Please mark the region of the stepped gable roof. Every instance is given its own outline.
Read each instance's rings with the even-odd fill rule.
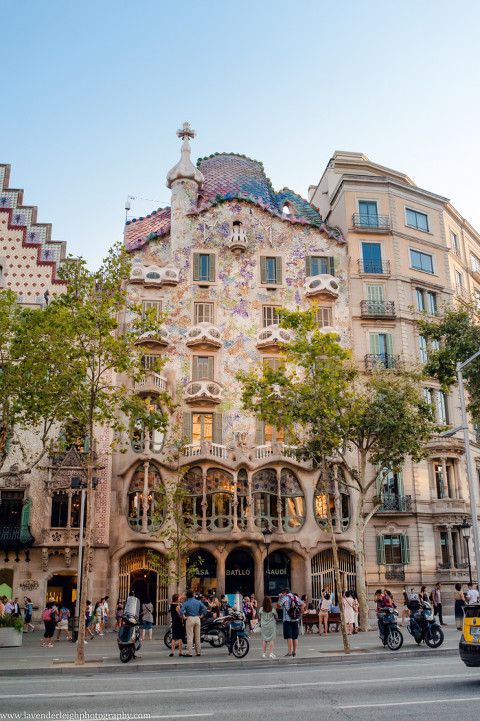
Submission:
[[[197,166],[204,177],[203,188],[199,191],[197,207],[189,212],[194,216],[217,204],[231,200],[242,200],[257,206],[286,222],[314,226],[326,232],[329,237],[341,242],[345,242],[339,230],[330,227],[323,221],[318,208],[288,188],[284,188],[278,192],[274,190],[270,180],[266,177],[262,163],[242,155],[221,153],[197,160]],[[125,230],[125,241],[128,251],[141,247],[150,241],[166,235],[170,232],[170,208],[156,211],[148,216],[127,222]],[[286,203],[291,213],[284,215],[283,210]]]

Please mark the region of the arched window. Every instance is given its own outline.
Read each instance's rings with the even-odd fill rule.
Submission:
[[[315,492],[314,503],[315,517],[320,527],[325,528],[327,525],[327,497],[330,508],[330,512],[332,517],[332,525],[335,529],[337,525],[337,514],[340,522],[340,530],[344,531],[349,527],[351,514],[350,501],[350,496],[345,481],[343,470],[340,468],[336,468],[336,477],[331,473],[328,485],[328,494],[323,493],[321,481],[318,481]],[[334,483],[338,484],[339,500],[338,515],[335,505]]]
[[[128,492],[128,517],[129,525],[135,530],[141,531],[146,509],[146,525],[149,530],[156,530],[162,525],[165,515],[165,488],[160,476],[158,469],[152,465],[148,466],[147,479],[147,483],[145,485],[145,468],[143,464],[138,466],[132,478]],[[147,493],[147,506],[144,510],[144,496],[145,490]]]
[[[182,482],[182,489],[183,493],[182,504],[182,513],[185,524],[190,527],[197,528],[201,527],[202,523],[203,477],[202,479],[202,469],[199,467],[193,467],[189,469]]]
[[[254,474],[252,481],[252,494],[254,521],[255,526],[261,530],[268,524],[271,528],[278,529],[278,518],[277,501],[278,497],[277,486],[277,475],[275,469],[264,469]]]
[[[242,530],[246,530],[248,523],[248,475],[246,469],[239,469],[237,477],[237,519],[238,527]]]
[[[234,484],[233,476],[229,473],[220,469],[208,469],[206,479],[206,497],[207,505],[206,510],[207,528],[212,531],[219,531],[231,529],[233,525],[233,506]]]
[[[296,532],[303,526],[305,515],[304,495],[298,480],[293,472],[284,468],[281,472],[281,490],[282,512],[283,530],[286,532]]]

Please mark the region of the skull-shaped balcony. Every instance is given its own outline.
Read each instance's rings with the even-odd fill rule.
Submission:
[[[205,379],[189,382],[184,388],[183,393],[183,398],[186,403],[192,404],[203,407],[210,407],[221,403],[223,399],[223,388],[221,384],[215,381]]]
[[[147,286],[177,285],[179,281],[179,270],[170,266],[164,267],[160,267],[156,265],[147,266],[137,265],[132,268],[130,275],[130,281],[142,283]]]
[[[272,324],[262,329],[257,333],[256,346],[258,349],[263,350],[277,348],[283,344],[289,343],[294,336],[290,330],[282,328],[276,324]]]
[[[222,332],[215,326],[208,322],[202,322],[188,329],[186,337],[186,345],[189,347],[193,347],[204,350],[211,349],[217,349],[221,347],[222,343]]]
[[[140,395],[158,395],[167,391],[167,380],[161,375],[152,371],[147,371],[141,379],[135,382],[134,387],[135,391]]]
[[[164,348],[168,346],[170,341],[170,332],[165,328],[161,327],[154,332],[147,332],[138,337],[135,343],[150,349],[159,348]]]
[[[234,220],[232,228],[232,233],[228,242],[228,247],[237,257],[243,253],[244,253],[247,248],[248,243],[245,230],[243,228],[241,223]]]
[[[308,277],[305,283],[305,293],[306,297],[320,297],[337,298],[339,293],[339,282],[335,277],[329,274],[319,274],[319,275]]]

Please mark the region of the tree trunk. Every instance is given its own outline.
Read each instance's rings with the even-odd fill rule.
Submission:
[[[322,449],[322,488],[325,494],[328,527],[331,539],[334,568],[335,583],[337,588],[337,598],[341,619],[341,625],[344,650],[346,654],[350,654],[350,646],[346,626],[343,604],[342,589],[338,558],[338,551],[332,523],[332,519],[329,501],[328,484],[328,476],[326,460],[323,451],[322,437],[320,432],[320,441]]]
[[[359,607],[359,627],[360,631],[366,631],[370,630],[368,606],[367,591],[365,572],[365,526],[363,517],[364,499],[363,493],[360,493],[356,516],[356,572],[357,592]]]
[[[329,525],[332,545],[332,549],[334,568],[335,581],[337,588],[337,600],[340,611],[342,636],[344,648],[344,653],[349,654],[350,652],[350,647],[346,625],[343,602],[342,590],[340,573],[338,559],[338,553],[336,541],[331,521],[331,514],[329,506],[328,497],[327,495],[327,520]]]
[[[82,581],[80,601],[79,616],[78,639],[76,653],[76,665],[84,665],[85,618],[88,587],[88,578],[93,520],[92,503],[93,505],[93,484],[92,484],[94,460],[93,421],[89,422],[89,447],[87,471],[86,510],[86,523],[83,549],[82,568]],[[77,593],[78,591],[78,583],[79,579],[77,579]],[[83,529],[80,529],[80,533],[83,533]]]

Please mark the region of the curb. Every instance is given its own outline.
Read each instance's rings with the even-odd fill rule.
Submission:
[[[433,654],[443,657],[458,657],[458,648],[434,649],[415,649],[392,652],[388,650],[371,652],[359,651],[350,654],[338,653],[316,657],[288,659],[263,660],[257,659],[249,661],[245,660],[232,660],[204,662],[195,664],[156,662],[148,664],[120,664],[122,663],[105,665],[88,663],[84,666],[60,665],[41,668],[0,669],[0,678],[66,675],[80,675],[89,676],[98,674],[138,672],[142,673],[180,671],[222,670],[227,667],[249,669],[272,667],[301,666],[310,665],[319,666],[337,664],[357,664],[367,661],[378,662],[385,661],[387,654],[389,659],[403,659],[429,657]]]

